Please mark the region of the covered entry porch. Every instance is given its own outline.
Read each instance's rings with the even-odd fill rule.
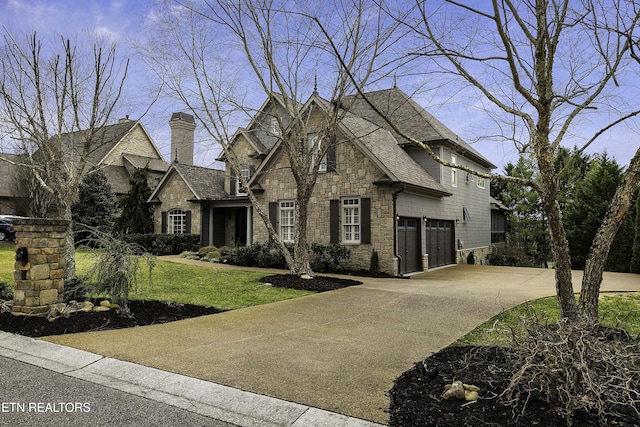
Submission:
[[[227,202],[208,202],[202,206],[201,242],[203,246],[214,246],[218,247],[227,246],[246,245],[252,243],[252,222],[253,210],[251,204],[247,202],[240,203],[229,201]]]

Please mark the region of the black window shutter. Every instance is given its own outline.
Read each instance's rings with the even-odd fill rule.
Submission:
[[[340,200],[335,200],[330,200],[330,244],[340,244]]]
[[[166,234],[167,232],[167,212],[165,211],[162,212],[161,223],[161,232],[162,234]]]
[[[201,240],[203,246],[210,246],[209,237],[210,232],[209,223],[210,210],[208,206],[202,207],[201,220]]]
[[[361,244],[371,244],[371,198],[361,198],[360,202],[361,204]]]
[[[231,176],[230,179],[230,195],[237,195],[237,189],[236,191],[237,185],[237,179],[235,176]]]
[[[269,205],[269,218],[271,223],[275,231],[278,232],[277,224],[278,220],[278,202],[270,202]]]
[[[190,211],[186,211],[185,218],[185,224],[186,228],[185,233],[187,234],[191,234],[191,224],[192,212]]]

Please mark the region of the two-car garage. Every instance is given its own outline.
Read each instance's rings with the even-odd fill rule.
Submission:
[[[401,217],[397,221],[397,237],[399,264],[399,273],[404,274],[423,270],[422,259],[422,253],[421,224],[424,224],[426,236],[426,251],[429,261],[428,269],[455,263],[454,228],[454,221],[429,219],[423,220],[419,218]]]

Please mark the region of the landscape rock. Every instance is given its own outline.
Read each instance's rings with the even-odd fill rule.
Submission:
[[[81,311],[86,312],[90,312],[93,310],[94,306],[94,304],[89,301],[84,301],[82,307],[78,310]]]
[[[465,392],[462,381],[456,381],[450,385],[445,386],[446,390],[443,394],[443,398],[446,400],[465,400]]]

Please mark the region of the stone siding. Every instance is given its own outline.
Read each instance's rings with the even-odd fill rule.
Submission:
[[[144,156],[152,158],[162,158],[155,149],[153,144],[149,137],[140,124],[138,124],[132,128],[130,132],[124,137],[104,159],[101,164],[105,165],[124,166],[123,154],[132,153],[138,156]]]
[[[69,222],[62,220],[36,219],[16,219],[13,226],[16,231],[16,248],[26,248],[28,256],[27,262],[15,261],[14,286],[14,304],[12,310],[13,315],[44,316],[52,306],[64,302],[64,252],[66,232]]]
[[[162,233],[162,212],[167,212],[173,209],[181,209],[185,211],[191,211],[191,229],[190,234],[201,234],[201,213],[200,204],[188,201],[194,196],[191,190],[178,173],[173,173],[163,185],[161,196],[162,203],[155,205],[154,224],[154,233],[158,234]]]
[[[348,196],[371,198],[371,244],[347,245],[350,250],[350,258],[345,267],[351,269],[369,269],[371,254],[374,247],[378,252],[381,271],[394,274],[394,230],[392,188],[379,188],[371,183],[380,177],[380,170],[358,149],[352,143],[339,141],[336,147],[336,172],[319,173],[315,187],[309,202],[308,231],[308,241],[326,245],[330,243],[330,200]],[[290,169],[287,157],[282,153],[267,167],[268,171],[260,182],[266,193],[256,195],[266,209],[269,203],[284,200],[294,200],[296,195],[296,184]],[[268,238],[267,230],[261,219],[255,214],[253,227],[255,242],[265,242]]]

